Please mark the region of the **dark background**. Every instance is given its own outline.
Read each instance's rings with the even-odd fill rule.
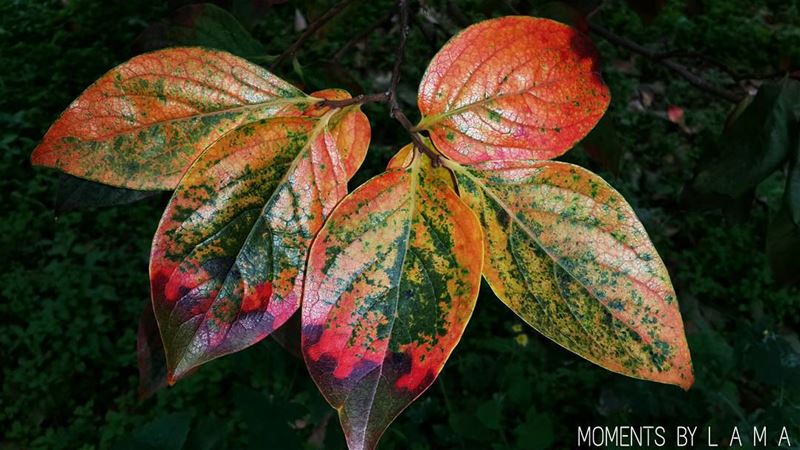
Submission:
[[[151,237],[168,196],[159,194],[129,205],[71,211],[56,210],[66,191],[56,172],[30,167],[29,154],[58,113],[105,71],[156,43],[151,25],[169,18],[184,1],[0,0],[0,187],[3,213],[0,222],[0,359],[0,447],[11,449],[146,448],[182,448],[194,448],[341,448],[344,442],[336,419],[309,378],[303,364],[269,339],[243,352],[209,363],[194,375],[142,402],[137,399],[136,331],[139,315],[148,299],[147,261]],[[712,426],[723,447],[732,426],[740,425],[746,443],[754,424],[767,426],[773,449],[782,425],[788,427],[795,448],[800,448],[800,343],[797,336],[800,290],[777,282],[764,250],[767,224],[780,205],[785,175],[781,169],[761,183],[745,213],[687,210],[679,199],[705,153],[720,146],[720,134],[733,104],[694,88],[672,71],[593,36],[602,56],[604,75],[614,97],[601,134],[564,157],[600,173],[632,203],[671,272],[684,318],[697,380],[691,391],[626,378],[595,367],[540,336],[500,303],[485,285],[467,332],[436,383],[389,428],[381,442],[381,449],[466,448],[535,449],[575,447],[577,425],[663,425],[671,437],[675,425]],[[651,48],[702,52],[739,73],[758,78],[800,66],[800,7],[794,1],[689,0],[665,2],[657,16],[620,1],[608,1],[590,20]],[[295,65],[290,60],[275,71],[310,92],[321,87],[345,87],[354,94],[387,88],[399,30],[392,19],[384,20],[393,2],[361,0],[301,46]],[[490,17],[520,13],[574,20],[576,16],[556,2],[525,0],[455,2],[425,1],[425,11],[412,1],[413,20],[399,93],[414,121],[416,86],[435,51],[462,26]],[[297,38],[296,13],[310,22],[328,9],[332,2],[231,0],[221,2],[263,46],[263,55],[247,55],[265,64]],[[373,129],[372,148],[354,185],[381,171],[389,157],[409,139],[389,117],[384,105],[366,105]],[[734,82],[725,71],[701,58],[685,58],[683,63],[714,83],[737,92],[755,91],[759,81]],[[783,270],[800,272],[800,254],[786,261]],[[668,120],[669,105],[680,108],[684,122]],[[375,25],[375,31],[353,44],[351,38]]]

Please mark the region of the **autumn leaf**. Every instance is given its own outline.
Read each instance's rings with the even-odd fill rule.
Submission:
[[[355,104],[340,110],[314,106],[302,116],[266,119],[239,127],[209,147],[190,168],[179,184],[163,216],[153,243],[150,268],[153,305],[164,343],[168,368],[173,381],[192,368],[217,357],[240,350],[259,341],[284,323],[299,307],[304,266],[310,242],[332,209],[347,194],[347,182],[363,161],[370,139],[369,122]],[[341,91],[324,91],[313,95],[322,98],[339,99],[350,97]]]
[[[190,165],[202,151],[226,133],[243,124],[281,115],[290,110],[302,109],[318,101],[260,67],[225,52],[188,47],[167,49],[138,56],[106,73],[75,100],[51,127],[31,156],[32,164],[56,168],[75,176],[119,187],[146,190],[173,190]]]
[[[462,198],[478,214],[484,230],[486,259],[483,274],[499,298],[530,325],[565,348],[607,369],[630,376],[689,388],[693,382],[691,362],[677,301],[668,273],[645,230],[621,195],[599,177],[577,166],[560,162],[500,161],[469,167],[445,162],[455,173]]]
[[[388,171],[370,180],[343,200],[320,231],[310,251],[302,310],[302,347],[309,371],[326,399],[338,412],[350,450],[373,449],[386,428],[400,412],[431,385],[460,339],[474,307],[479,286],[482,261],[480,226],[473,212],[461,201],[442,175],[443,169],[434,169],[426,155],[412,153],[409,146],[391,163]]]
[[[603,84],[598,71],[597,55],[589,40],[571,27],[546,19],[516,16],[483,21],[466,29],[447,43],[432,60],[421,82],[418,102],[423,118],[416,128],[428,130],[435,145],[445,156],[460,163],[474,163],[491,160],[549,159],[561,155],[587,134],[605,112],[610,100],[608,88]]]

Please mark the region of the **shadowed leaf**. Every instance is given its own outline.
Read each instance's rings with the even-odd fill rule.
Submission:
[[[480,248],[481,229],[473,213],[460,201],[450,185],[431,166],[426,156],[412,156],[407,146],[386,173],[373,178],[342,201],[315,239],[309,258],[302,310],[302,343],[305,360],[312,376],[329,403],[338,410],[350,450],[373,449],[386,428],[400,412],[431,385],[459,340],[471,315],[478,292],[482,260]]]
[[[147,190],[173,190],[188,167],[206,147],[237,126],[275,116],[316,101],[264,69],[225,52],[188,47],[167,49],[138,56],[106,73],[76,99],[50,128],[31,156],[32,164],[57,168],[72,175],[118,187]]]
[[[206,361],[243,349],[259,341],[284,323],[298,309],[306,257],[310,242],[332,209],[347,194],[347,182],[363,161],[370,138],[369,122],[356,105],[340,110],[312,107],[301,116],[268,119],[242,126],[224,136],[200,156],[181,181],[165,211],[153,242],[150,268],[153,305],[163,338],[169,371],[173,380]],[[350,96],[342,91],[329,90],[314,94],[322,98],[342,99]]]
[[[800,82],[789,78],[778,82],[764,84],[753,99],[730,125],[723,137],[718,154],[700,169],[691,186],[693,190],[705,194],[713,194],[730,198],[737,198],[748,192],[785,163],[791,152],[796,129],[793,109],[800,101]]]
[[[54,208],[59,212],[63,212],[86,208],[104,207],[132,203],[161,193],[159,191],[147,191],[119,188],[83,179],[62,173],[58,179],[56,198]]]
[[[609,92],[598,72],[596,52],[586,37],[570,27],[551,20],[516,16],[483,21],[466,29],[448,42],[432,60],[421,82],[418,102],[423,118],[418,127],[430,131],[433,142],[444,155],[460,163],[473,163],[490,160],[549,159],[558,156],[571,148],[591,130],[606,110],[610,99]]]
[[[208,3],[183,6],[178,9],[165,21],[151,25],[137,38],[133,45],[134,51],[143,52],[176,46],[196,46],[226,51],[241,57],[257,59],[266,55],[265,47],[249,33],[235,17],[225,10],[215,5]]]
[[[167,374],[166,361],[161,338],[151,303],[147,302],[140,317],[137,336],[137,355],[139,375],[139,383],[138,394],[140,400],[146,399],[162,388],[167,387]]]
[[[447,163],[454,169],[463,200],[478,214],[484,230],[486,263],[482,272],[497,296],[525,321],[558,344],[607,369],[630,376],[689,388],[693,382],[691,362],[677,301],[666,269],[638,219],[620,194],[599,177],[577,166],[555,162],[488,162],[476,168]]]

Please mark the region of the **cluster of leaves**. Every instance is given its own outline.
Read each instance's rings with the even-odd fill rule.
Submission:
[[[130,191],[174,190],[152,244],[150,265],[152,300],[140,323],[140,366],[146,391],[184,376],[205,362],[253,345],[283,325],[301,307],[302,351],[314,381],[339,414],[350,448],[373,448],[389,423],[433,382],[461,336],[475,306],[481,273],[504,303],[545,336],[597,364],[626,375],[689,387],[694,381],[681,318],[667,271],[634,213],[621,196],[599,177],[575,165],[546,161],[567,151],[595,125],[609,104],[608,90],[599,78],[594,50],[584,36],[564,25],[541,19],[514,17],[482,22],[463,31],[435,56],[422,80],[418,102],[423,118],[411,132],[427,134],[398,152],[384,172],[347,196],[347,183],[364,159],[370,139],[370,126],[356,99],[337,89],[308,95],[256,65],[224,52],[185,47],[141,55],[105,74],[63,113],[31,156],[34,163]]]

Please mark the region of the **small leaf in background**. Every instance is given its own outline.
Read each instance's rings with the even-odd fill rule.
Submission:
[[[476,415],[483,425],[487,428],[493,430],[498,430],[502,429],[502,403],[500,399],[496,398],[493,398],[481,404],[476,411]]]
[[[196,420],[190,431],[183,450],[210,450],[226,448],[225,441],[227,433],[227,421],[211,416],[207,416]]]
[[[302,347],[309,371],[326,399],[338,411],[350,450],[374,449],[384,431],[397,415],[432,384],[460,339],[474,308],[480,282],[481,254],[481,231],[475,215],[458,199],[446,170],[433,168],[427,156],[412,153],[407,145],[390,164],[389,170],[365,183],[342,201],[316,237],[309,256],[302,311]]]
[[[517,444],[518,448],[526,450],[545,450],[551,447],[555,443],[555,438],[552,420],[550,415],[537,413],[536,408],[530,408],[526,414],[525,422],[517,427],[515,433],[518,439]]]
[[[332,209],[347,193],[347,183],[363,161],[370,139],[369,121],[356,104],[341,110],[312,107],[302,116],[267,119],[240,127],[227,134],[204,151],[182,179],[165,211],[153,242],[150,265],[152,300],[164,343],[170,379],[174,381],[194,367],[217,357],[238,351],[256,343],[280,326],[298,309],[307,252],[311,241]],[[320,98],[341,99],[350,97],[344,91],[330,90],[314,93]]]
[[[167,386],[167,372],[166,361],[162,342],[152,305],[148,300],[145,305],[139,321],[137,337],[137,355],[139,375],[139,383],[138,394],[140,400],[146,399],[162,388]]]
[[[191,415],[188,413],[178,413],[168,415],[158,418],[136,430],[127,437],[123,439],[113,447],[113,450],[181,450],[187,438],[191,422]]]
[[[800,82],[789,78],[776,82],[765,83],[759,90],[755,97],[732,123],[723,135],[720,146],[715,158],[702,165],[691,185],[692,190],[702,193],[722,195],[731,198],[737,198],[748,192],[785,163],[793,149],[794,138],[797,134],[793,109],[800,101]]]
[[[31,156],[34,165],[56,168],[76,176],[118,187],[145,190],[173,190],[189,166],[206,147],[237,126],[278,115],[283,111],[316,101],[264,69],[228,53],[198,48],[173,48],[137,56],[106,73],[76,99],[50,128]]]
[[[152,191],[136,190],[114,187],[61,173],[58,178],[56,197],[54,207],[57,212],[65,212],[79,209],[103,207],[133,203],[138,201],[162,193],[158,191]]]
[[[469,27],[448,42],[431,61],[420,85],[418,104],[423,117],[417,128],[428,130],[436,147],[447,157],[461,163],[473,163],[491,160],[550,159],[560,155],[571,148],[591,130],[604,113],[610,100],[609,91],[600,77],[597,54],[589,40],[573,28],[550,20],[516,16],[484,21]]]
[[[667,117],[669,121],[673,123],[678,124],[684,123],[684,109],[676,105],[670,104],[667,108]]]
[[[484,232],[486,261],[483,272],[494,293],[527,323],[565,348],[609,370],[637,378],[672,384],[688,389],[693,383],[691,360],[676,297],[667,271],[641,223],[623,197],[598,176],[577,166],[560,162],[500,161],[469,167],[446,163],[454,171],[462,198],[479,216]]]
[[[256,58],[264,56],[266,52],[265,47],[249,33],[235,17],[225,10],[213,4],[205,3],[184,6],[174,11],[167,20],[150,26],[143,31],[133,44],[133,49],[137,54],[174,46],[197,46],[225,51],[244,58]]]

